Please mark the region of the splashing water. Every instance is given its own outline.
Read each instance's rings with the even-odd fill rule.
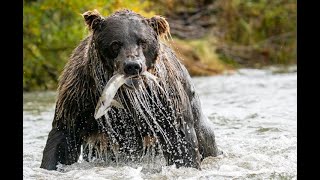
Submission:
[[[147,156],[148,164],[153,163],[160,163],[153,161],[156,159],[156,155],[160,155],[159,158],[163,158],[163,151],[171,152],[174,148],[171,142],[175,142],[178,147],[186,145],[181,138],[179,132],[179,124],[175,120],[177,119],[183,121],[181,109],[181,104],[177,100],[177,96],[173,94],[173,89],[163,82],[158,82],[155,77],[147,73],[138,87],[133,86],[133,88],[129,89],[125,87],[121,87],[115,97],[123,108],[110,107],[109,111],[105,111],[102,107],[102,111],[106,112],[105,117],[98,120],[99,124],[103,129],[106,134],[101,133],[109,140],[108,145],[101,149],[101,143],[96,142],[92,143],[91,140],[88,140],[88,145],[84,148],[89,150],[89,160],[93,160],[91,156],[93,151],[96,151],[97,157],[101,157],[106,160],[109,154],[108,149],[113,153],[115,161],[119,164],[119,160],[126,162],[130,160],[134,161],[139,160],[139,162]],[[122,82],[123,85],[126,80],[120,81],[110,82],[113,83],[121,83],[118,85],[112,85],[111,88],[116,87],[120,87]],[[164,140],[166,147],[160,145],[159,140]],[[178,148],[177,153],[182,154],[182,150]],[[115,89],[110,90],[114,92],[117,90]],[[119,75],[115,75],[115,80]],[[173,104],[173,106],[171,102],[177,102]],[[187,149],[187,147],[182,148]]]

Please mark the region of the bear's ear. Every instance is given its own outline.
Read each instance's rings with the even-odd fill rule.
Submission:
[[[104,19],[96,9],[92,11],[88,11],[82,14],[83,17],[86,23],[90,30],[92,30],[96,29],[103,19]]]
[[[149,19],[147,19],[147,20],[149,24],[155,31],[159,36],[166,36],[170,35],[170,29],[169,24],[164,17],[162,17],[157,15]]]

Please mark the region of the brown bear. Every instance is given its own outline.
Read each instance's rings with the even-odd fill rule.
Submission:
[[[90,33],[74,50],[59,79],[58,94],[52,126],[43,153],[41,168],[55,170],[58,163],[69,165],[77,162],[82,152],[84,160],[100,159],[116,161],[122,157],[128,160],[137,161],[144,155],[147,148],[154,147],[157,153],[163,155],[167,165],[171,165],[200,168],[201,160],[208,156],[217,156],[220,152],[217,147],[213,130],[211,125],[203,115],[198,97],[189,74],[172,50],[159,39],[169,35],[169,24],[163,17],[157,16],[146,18],[130,10],[120,10],[107,17],[101,16],[97,10],[85,12],[83,16]],[[106,111],[104,116],[95,119],[94,113],[100,96],[109,80],[118,73],[126,77],[130,77],[131,83],[124,84],[117,90],[114,99],[118,100],[118,105],[113,106]],[[142,74],[150,73],[156,80],[151,80]]]

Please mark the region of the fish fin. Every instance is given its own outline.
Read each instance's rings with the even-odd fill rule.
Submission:
[[[111,106],[113,106],[119,108],[124,109],[123,105],[117,101],[113,99],[111,102]]]

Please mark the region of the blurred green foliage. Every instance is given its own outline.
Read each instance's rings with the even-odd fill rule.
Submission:
[[[219,0],[216,4],[218,10],[217,17],[217,27],[218,31],[217,36],[222,50],[224,50],[221,58],[233,63],[243,60],[242,64],[260,65],[281,64],[289,64],[296,63],[296,46],[297,4],[296,0],[279,0],[275,1],[265,0]]]
[[[210,35],[200,39],[199,41],[177,40],[177,45],[181,45],[181,49],[185,49],[186,54],[181,55],[188,59],[191,50],[204,49],[195,47],[198,45],[210,44],[210,47],[205,48],[204,52],[196,52],[196,57],[212,59],[214,59],[214,63],[206,62],[206,64],[212,64],[217,67],[220,72],[226,66],[220,65],[223,61],[236,66],[240,63],[239,58],[243,61],[261,64],[288,64],[296,62],[296,0],[279,0],[275,1],[261,0],[156,0],[110,0],[106,1],[100,0],[83,1],[75,0],[52,0],[48,1],[42,0],[24,0],[23,17],[23,87],[24,91],[37,90],[56,89],[58,78],[72,51],[88,33],[88,32],[81,14],[89,10],[97,9],[101,14],[106,16],[119,9],[127,8],[148,17],[158,14],[166,16],[187,10],[193,11],[208,6],[213,7],[211,14],[217,18],[216,25],[209,32],[215,36]],[[220,59],[216,58],[215,49],[220,50]],[[216,47],[212,47],[212,42],[217,40]],[[189,63],[191,68],[193,63]],[[208,38],[208,42],[204,41]],[[221,61],[220,64],[216,61]]]

